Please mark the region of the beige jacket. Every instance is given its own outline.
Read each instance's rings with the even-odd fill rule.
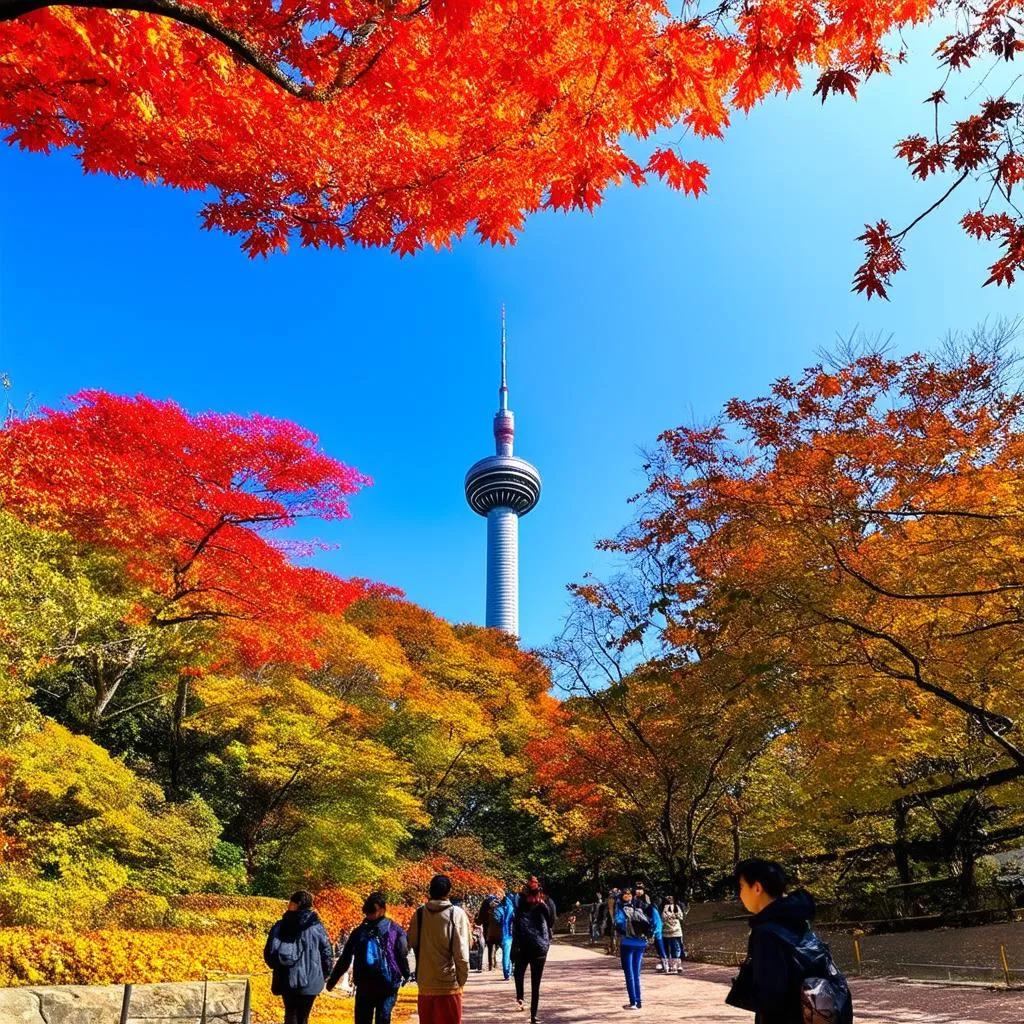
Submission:
[[[425,995],[447,995],[459,992],[467,981],[469,969],[470,926],[467,915],[461,908],[455,907],[447,900],[431,900],[414,913],[408,933],[409,945],[416,955],[416,980],[419,993]]]

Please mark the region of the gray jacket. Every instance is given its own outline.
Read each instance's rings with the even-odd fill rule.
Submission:
[[[325,929],[317,914],[311,910],[286,911],[281,920],[275,923],[269,933],[264,952],[264,959],[267,965],[272,968],[272,993],[279,996],[287,992],[316,996],[322,991],[333,964],[333,950]],[[280,942],[290,942],[298,939],[299,960],[292,968],[279,965],[275,956],[275,950]]]

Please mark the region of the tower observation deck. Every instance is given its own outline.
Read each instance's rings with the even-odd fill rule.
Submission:
[[[465,494],[471,509],[487,519],[487,546],[486,625],[518,637],[518,520],[536,506],[541,492],[541,475],[533,465],[513,454],[514,432],[514,415],[508,406],[505,317],[503,308],[501,336],[501,382],[499,390],[499,407],[493,422],[495,454],[479,461],[470,468],[465,479]]]

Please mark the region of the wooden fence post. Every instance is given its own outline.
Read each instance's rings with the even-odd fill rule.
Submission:
[[[241,1024],[251,1024],[251,983],[249,978],[246,978],[243,1004],[242,1019]]]
[[[126,1024],[129,1018],[129,1014],[133,985],[131,984],[125,984],[124,986],[121,1012],[120,1017],[120,1024]]]
[[[1011,977],[1007,954],[1005,945],[1000,945],[1000,951],[1001,963],[1007,988],[1007,989],[1011,989]]]

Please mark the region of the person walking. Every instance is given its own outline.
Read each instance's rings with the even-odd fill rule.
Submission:
[[[643,958],[651,933],[651,922],[643,908],[633,905],[633,894],[628,890],[622,893],[621,902],[615,914],[615,925],[620,938],[620,954],[629,1002],[623,1008],[629,1010],[638,1010],[642,1008],[640,973]]]
[[[501,931],[502,966],[504,980],[509,980],[512,976],[512,955],[514,919],[519,897],[514,888],[514,883],[510,881],[506,884],[505,896],[492,912],[494,920],[500,925]]]
[[[520,1011],[524,1009],[524,986],[526,969],[530,969],[531,992],[530,1009],[530,1023],[536,1024],[539,1002],[539,992],[556,916],[556,909],[552,900],[546,896],[537,878],[532,876],[520,896],[514,917],[513,940],[513,954],[515,988],[517,1007]]]
[[[659,962],[656,966],[656,971],[668,974],[668,963],[667,952],[663,937],[663,920],[657,906],[653,901],[646,906],[645,911],[651,924],[652,936],[659,958]]]
[[[635,884],[633,892],[633,903],[648,913],[653,901],[650,896],[646,891],[645,885],[643,881],[638,880]]]
[[[666,947],[668,959],[668,971],[674,970],[677,975],[683,975],[682,961],[685,955],[685,950],[683,940],[683,925],[687,912],[687,906],[676,904],[674,896],[669,896],[662,909],[663,931],[663,939]]]
[[[351,933],[326,984],[330,992],[352,967],[355,990],[354,1024],[390,1024],[399,989],[410,977],[408,938],[404,930],[386,916],[386,898],[381,892],[371,892],[363,904],[364,921]]]
[[[272,970],[271,993],[281,997],[285,1011],[284,1024],[307,1024],[315,998],[322,991],[333,964],[333,951],[327,931],[313,909],[313,897],[308,891],[300,890],[292,894],[282,918],[270,928],[264,951],[264,961]]]
[[[605,902],[605,911],[604,915],[605,931],[609,938],[608,955],[614,955],[618,950],[618,935],[615,923],[615,919],[622,893],[618,888],[613,887],[609,892]]]
[[[569,935],[574,936],[576,933],[577,918],[580,913],[582,913],[582,907],[580,901],[577,901],[575,905],[570,912],[567,919],[568,931]]]
[[[816,1019],[829,1019],[838,1024],[853,1024],[852,1002],[846,980],[835,966],[827,947],[810,928],[815,910],[814,898],[802,889],[786,895],[787,877],[784,869],[776,862],[754,858],[742,861],[736,866],[735,877],[741,903],[751,913],[748,955],[726,998],[726,1004],[754,1012],[756,1024],[802,1024],[812,1007],[824,1009]],[[810,993],[806,993],[804,982],[814,979]]]
[[[594,904],[588,906],[589,917],[588,926],[589,926],[590,946],[596,945],[600,938],[601,930],[601,909],[603,905],[602,894],[597,891]]]
[[[446,875],[435,875],[428,886],[428,902],[417,910],[411,921],[408,938],[415,954],[418,991],[417,1006],[420,1024],[460,1024],[462,1017],[462,991],[468,978],[469,964],[470,924],[466,913],[450,901],[451,881]]]
[[[483,929],[487,960],[487,971],[493,970],[497,959],[497,951],[501,948],[502,936],[501,922],[495,919],[494,912],[499,903],[497,896],[493,894],[489,894],[484,898],[474,922]]]

